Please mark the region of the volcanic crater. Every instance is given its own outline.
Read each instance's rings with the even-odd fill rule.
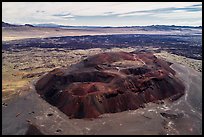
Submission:
[[[182,82],[175,75],[175,71],[170,68],[171,63],[170,63],[158,58],[149,52],[133,52],[129,53],[125,52],[107,52],[105,53],[101,53],[90,57],[66,69],[60,68],[55,69],[42,77],[35,83],[35,87],[38,94],[44,99],[52,105],[55,106],[64,113],[71,118],[96,118],[102,114],[107,113],[114,113],[129,110],[134,110],[144,106],[145,103],[159,101],[159,100],[168,99],[172,101],[177,99],[184,94],[185,88]]]

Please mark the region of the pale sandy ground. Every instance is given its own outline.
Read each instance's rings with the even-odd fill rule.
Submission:
[[[192,33],[192,34],[197,33],[201,33],[202,30],[194,30],[193,32],[191,31],[186,30],[178,31],[148,31],[140,30],[136,28],[98,28],[78,29],[72,29],[52,28],[39,28],[21,27],[19,28],[2,28],[2,41],[16,40],[20,39],[31,38],[41,38],[52,37],[69,36],[73,36],[92,35],[101,35],[120,34],[157,34],[164,35],[169,34],[180,35]]]
[[[127,134],[135,134],[158,135],[185,135],[202,134],[202,73],[196,71],[188,67],[181,65],[175,62],[171,67],[177,72],[177,76],[183,81],[186,86],[186,94],[176,101],[172,103],[167,101],[163,104],[157,104],[151,103],[147,104],[145,108],[118,113],[101,115],[101,117],[97,119],[88,120],[78,119],[70,119],[56,108],[52,106],[40,98],[38,94],[35,91],[33,86],[29,87],[33,90],[30,92],[24,92],[20,93],[20,97],[14,99],[9,103],[8,101],[8,106],[2,108],[2,134],[17,134],[22,135],[26,132],[30,123],[34,124],[40,129],[43,134],[61,135],[78,134],[89,134],[93,135],[110,134],[116,135]],[[177,114],[180,113],[185,114],[181,117],[176,119],[165,118],[160,115],[160,112],[165,112]],[[46,115],[50,113],[54,115],[48,116]]]

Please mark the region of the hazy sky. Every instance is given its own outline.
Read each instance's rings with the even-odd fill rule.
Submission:
[[[202,26],[202,2],[16,2],[2,2],[2,17],[3,21],[10,23],[19,24],[24,24],[26,23],[35,24],[52,23],[66,25],[99,26],[118,26],[157,25],[179,25]]]

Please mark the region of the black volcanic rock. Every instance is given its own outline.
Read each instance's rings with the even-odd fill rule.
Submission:
[[[55,69],[38,80],[35,85],[38,94],[51,104],[57,107],[68,116],[72,118],[94,118],[105,113],[114,113],[129,110],[134,110],[138,108],[143,107],[145,103],[152,102],[159,100],[168,99],[172,100],[177,99],[183,95],[185,88],[181,81],[175,77],[175,71],[169,67],[170,64],[156,57],[151,53],[142,53],[111,52],[107,53],[103,53],[92,56],[69,68],[65,69]]]

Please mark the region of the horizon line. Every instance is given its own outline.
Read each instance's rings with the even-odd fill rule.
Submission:
[[[61,27],[66,26],[64,27],[68,26],[67,27],[71,26],[76,27],[138,27],[153,26],[170,26],[181,27],[179,26],[184,27],[202,27],[202,25],[196,25],[198,26],[190,25],[180,25],[170,24],[166,25],[162,24],[157,24],[141,25],[129,25],[117,26],[113,26],[107,25],[109,26],[103,25],[66,25],[51,23],[40,23],[36,24],[35,22],[35,24],[29,23],[20,24],[16,23],[11,23],[3,21],[1,22],[4,23],[2,22],[7,23],[13,25],[27,25],[25,24],[30,25],[34,25],[32,26],[38,25],[50,25],[48,24],[53,25],[63,26]],[[37,27],[39,26],[35,26]]]

